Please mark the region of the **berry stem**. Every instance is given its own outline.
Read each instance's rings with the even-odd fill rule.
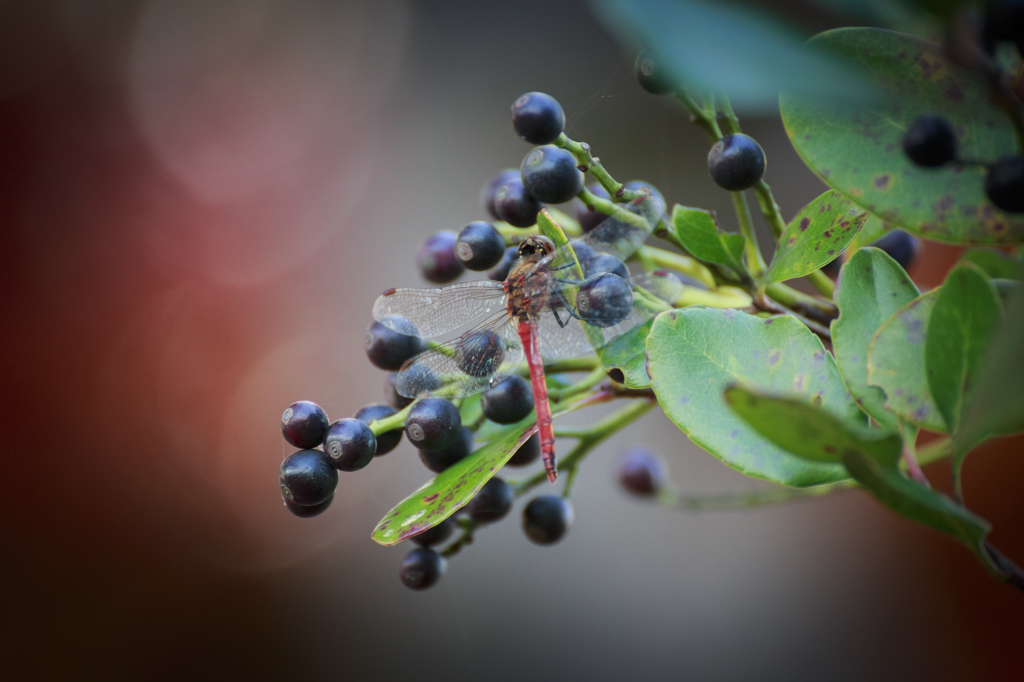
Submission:
[[[707,286],[709,290],[717,289],[717,284],[711,271],[700,262],[688,256],[678,254],[659,248],[644,245],[640,248],[639,253],[643,258],[648,258],[660,268],[672,270],[683,274]]]
[[[678,100],[683,103],[690,113],[692,122],[702,128],[713,142],[721,139],[722,133],[716,121],[713,107],[711,113],[706,110],[693,99],[685,89],[680,88],[676,90],[675,94]]]
[[[572,492],[579,469],[577,465],[567,469],[563,465],[562,470],[566,473],[562,496],[563,498],[568,499],[571,497]]]
[[[376,437],[393,430],[404,428],[407,415],[415,403],[415,401],[401,410],[382,419],[370,421],[368,425]]]
[[[569,454],[560,460],[560,468],[564,471],[575,469],[591,450],[608,438],[643,416],[657,404],[656,400],[645,399],[631,401],[631,404],[590,427],[586,431],[579,434],[579,441]],[[512,484],[517,498],[548,479],[545,471],[540,470],[529,478]]]
[[[607,375],[602,367],[598,366],[588,375],[583,379],[578,382],[563,389],[557,390],[549,390],[549,400],[554,403],[558,403],[585,392],[592,388],[605,379]]]
[[[463,517],[459,517],[457,522],[462,530],[460,536],[441,551],[440,555],[447,559],[457,554],[465,547],[473,543],[475,532],[480,525],[471,519]]]
[[[582,172],[588,173],[597,180],[613,199],[620,202],[627,202],[639,197],[641,193],[628,190],[623,185],[611,177],[598,158],[593,156],[589,144],[577,142],[569,138],[562,132],[553,144],[570,152],[576,159]]]
[[[743,192],[731,192],[732,197],[741,233],[746,240],[744,246],[746,267],[751,277],[755,280],[759,280],[765,275],[766,265],[761,253],[753,226],[749,206]]]

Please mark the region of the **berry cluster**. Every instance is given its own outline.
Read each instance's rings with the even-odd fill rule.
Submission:
[[[302,518],[319,515],[331,504],[340,472],[354,472],[398,446],[403,432],[428,470],[439,475],[474,452],[475,432],[487,421],[502,425],[516,424],[534,412],[534,396],[529,381],[514,374],[480,394],[481,417],[472,424],[463,424],[460,409],[451,401],[438,397],[407,398],[398,370],[427,348],[415,327],[404,318],[391,317],[371,323],[365,335],[365,351],[370,362],[386,372],[384,387],[385,404],[366,405],[351,418],[330,423],[324,409],[304,400],[288,406],[282,418],[282,432],[289,444],[301,449],[282,462],[279,480],[287,509]],[[551,143],[561,138],[566,116],[558,102],[544,93],[530,92],[517,99],[512,108],[512,126],[523,139],[538,146],[527,154],[519,170],[500,170],[483,187],[481,201],[489,216],[514,228],[533,227],[542,204],[573,202],[583,232],[593,230],[608,216],[593,205],[597,200],[610,200],[608,192],[598,184],[585,189],[575,155]],[[453,539],[457,527],[470,534],[479,526],[496,523],[509,515],[518,493],[499,475],[489,479],[468,504],[451,517],[411,538],[417,547],[404,556],[398,572],[405,586],[419,591],[436,584],[445,571],[446,561],[466,540]],[[467,269],[487,273],[492,280],[504,280],[517,259],[517,235],[491,222],[475,220],[456,233],[440,232],[428,237],[415,258],[425,279],[444,284],[457,278]],[[607,254],[596,254],[584,242],[572,242],[588,279],[576,301],[597,326],[609,326],[622,320],[632,307],[632,289],[625,283],[629,273],[623,261]],[[527,539],[539,545],[552,545],[566,536],[574,515],[568,498],[542,494],[530,500],[523,509],[522,526]],[[653,495],[664,478],[664,465],[647,452],[643,461],[634,453],[623,466],[622,485],[638,495]],[[541,454],[539,438],[535,433],[506,462],[511,468],[537,464]],[[660,196],[658,190],[642,180],[623,184],[623,191]],[[481,354],[495,340],[480,331]],[[436,378],[418,376],[417,385],[432,385]],[[472,374],[477,368],[470,362],[462,370]]]

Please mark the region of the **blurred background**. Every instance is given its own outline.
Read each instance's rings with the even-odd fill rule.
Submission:
[[[576,524],[562,544],[540,549],[524,538],[516,510],[450,563],[441,585],[421,594],[403,588],[396,572],[407,547],[381,548],[368,537],[379,517],[430,477],[408,442],[359,473],[342,475],[332,508],[313,520],[295,519],[281,504],[276,471],[287,450],[278,430],[281,411],[296,399],[314,400],[335,420],[382,398],[383,374],[367,362],[362,344],[374,297],[390,286],[422,285],[412,259],[423,238],[484,217],[477,196],[486,176],[519,163],[529,149],[510,129],[508,107],[523,91],[542,90],[562,101],[571,138],[589,141],[615,178],[649,180],[672,202],[718,210],[726,229],[735,229],[728,196],[706,174],[707,140],[675,102],[643,93],[633,79],[634,50],[619,45],[582,2],[243,0],[0,0],[0,273],[3,494],[0,498],[0,650],[7,679],[447,679],[452,680],[1021,679],[1024,596],[989,579],[970,553],[949,539],[898,518],[858,492],[781,508],[695,515],[640,503],[616,489],[613,458],[633,443],[662,453],[679,488],[696,493],[738,492],[757,486],[691,444],[665,417],[653,414],[594,452],[575,489]],[[971,505],[994,524],[993,543],[1019,562],[1024,559],[1020,439],[992,445],[968,459],[965,476]],[[769,180],[787,217],[824,189],[796,156],[777,117],[747,118],[743,126],[767,151]],[[776,3],[808,34],[849,21],[816,6]],[[936,285],[957,252],[930,244],[912,273],[924,285]],[[929,477],[945,482],[949,471],[938,464]]]

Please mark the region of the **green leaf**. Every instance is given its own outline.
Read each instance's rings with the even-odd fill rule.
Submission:
[[[872,214],[870,214],[854,241],[855,246],[858,245],[862,247],[870,245],[884,236],[894,228],[893,225]]]
[[[983,275],[971,265],[963,265],[950,272],[940,290],[929,318],[925,346],[925,361],[929,389],[937,407],[951,433],[957,433],[966,392],[976,379],[976,374],[1001,314],[1001,305],[993,288]]]
[[[384,516],[372,533],[372,538],[380,544],[390,546],[438,524],[470,501],[480,489],[508,460],[512,455],[531,435],[536,423],[536,415],[532,414],[520,422],[505,427],[489,442],[464,459],[444,471],[401,502]]]
[[[857,250],[844,266],[836,288],[835,300],[841,314],[831,325],[833,348],[838,366],[851,394],[860,406],[880,424],[893,428],[897,426],[896,416],[885,408],[885,391],[868,384],[868,350],[874,336],[885,321],[919,295],[919,291],[904,270],[888,254],[874,247]]]
[[[898,469],[895,461],[875,458],[866,453],[855,450],[844,452],[842,460],[850,474],[878,500],[900,515],[952,536],[963,543],[973,551],[986,568],[1001,580],[1019,582],[1021,578],[1019,569],[999,555],[999,560],[993,557],[985,538],[992,528],[985,519],[971,512],[943,494],[906,478]]]
[[[792,317],[759,318],[734,310],[688,308],[661,314],[656,318],[647,342],[648,369],[654,391],[666,415],[697,444],[730,466],[756,478],[799,487],[829,483],[847,478],[841,465],[808,462],[772,444],[726,408],[723,393],[727,385],[738,383],[766,392],[795,394],[817,402],[836,417],[853,422],[863,421],[863,415],[848,396],[833,359],[813,333]]]
[[[741,274],[746,272],[742,257],[745,241],[742,235],[723,232],[719,227],[713,212],[676,205],[673,210],[672,221],[678,238],[691,254],[702,261],[726,266]]]
[[[631,45],[641,42],[655,50],[689,89],[707,92],[727,92],[736,108],[775,113],[779,88],[790,88],[802,93],[814,93],[847,101],[870,99],[872,90],[857,70],[834,56],[807,45],[803,36],[779,22],[775,17],[731,3],[716,3],[693,0],[592,0],[592,5],[609,30]]]
[[[1004,435],[1024,431],[1024,332],[1024,289],[1019,288],[1010,295],[1006,314],[994,335],[973,388],[969,391],[966,407],[963,411],[959,430],[954,439],[954,451],[965,452],[992,435]]]
[[[1006,254],[998,250],[981,248],[968,250],[961,255],[961,261],[970,262],[977,266],[992,279],[1004,279],[1017,280],[1020,275],[1020,265]]]
[[[885,407],[903,420],[925,429],[945,433],[946,426],[930,393],[925,364],[925,343],[928,320],[939,290],[933,290],[918,297],[893,314],[877,331],[868,349],[868,385],[881,387],[886,395]]]
[[[627,388],[642,389],[650,386],[650,379],[647,373],[646,364],[646,340],[653,324],[653,319],[635,327],[615,338],[606,346],[600,350],[598,354],[603,368],[607,371],[618,369],[624,374],[624,384]]]
[[[825,100],[784,92],[781,99],[782,118],[793,146],[808,166],[829,185],[884,220],[929,239],[951,243],[974,244],[1016,243],[1024,240],[1024,216],[1005,214],[994,207],[984,195],[984,169],[972,166],[931,169],[915,167],[902,152],[902,138],[916,117],[927,111],[945,116],[955,128],[962,157],[996,160],[1018,146],[1007,114],[990,103],[989,86],[980,78],[945,61],[940,47],[907,35],[871,28],[846,28],[821,33],[809,42],[857,62],[863,74],[879,84],[890,96],[882,102],[836,104]]]
[[[725,401],[753,429],[779,447],[802,458],[817,462],[841,463],[843,454],[851,450],[861,452],[876,459],[895,462],[902,452],[902,440],[897,433],[869,429],[858,423],[847,423],[825,410],[804,399],[785,396],[775,396],[734,384],[725,390]]]
[[[769,284],[804,276],[818,269],[840,255],[857,234],[869,214],[835,191],[830,189],[802,209],[788,225],[779,239],[779,245],[765,277],[765,283]]]

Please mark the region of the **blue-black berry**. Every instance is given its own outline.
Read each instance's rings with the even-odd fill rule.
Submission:
[[[376,439],[372,431],[366,423],[358,419],[346,418],[334,422],[329,428],[324,440],[324,450],[334,468],[340,471],[351,472],[363,469],[373,458],[377,449]]]
[[[448,540],[455,530],[455,521],[450,517],[440,523],[416,535],[409,538],[412,542],[423,547],[429,547],[441,544]]]
[[[652,94],[658,95],[667,94],[675,88],[675,80],[665,67],[662,60],[649,50],[645,50],[638,55],[635,64],[635,74],[638,82],[642,89]]]
[[[565,124],[565,114],[559,102],[549,95],[539,92],[529,92],[519,97],[512,106],[511,111],[512,124],[517,134],[529,143],[540,145],[548,144],[555,141],[563,131]]]
[[[497,213],[495,204],[496,198],[496,194],[499,188],[510,180],[519,178],[519,173],[518,169],[505,169],[492,176],[482,188],[480,198],[481,204],[485,211],[493,218],[499,220],[503,220]]]
[[[608,215],[596,210],[591,210],[579,200],[577,200],[577,206],[576,217],[584,234],[591,231],[608,218]],[[610,196],[606,190],[599,184],[592,184],[587,187],[588,191],[595,196],[602,199],[610,200]]]
[[[901,230],[893,230],[870,245],[883,250],[905,269],[909,268],[915,259],[921,248],[921,240]]]
[[[496,372],[503,362],[504,356],[504,345],[501,337],[495,332],[485,329],[481,329],[464,335],[461,342],[455,352],[454,358],[460,370],[467,375],[479,378],[487,377]]]
[[[311,449],[306,449],[295,452],[282,462],[279,472],[280,485],[283,496],[297,505],[306,506],[318,505],[326,501],[334,494],[338,479],[337,471],[333,468],[324,452]]]
[[[515,227],[524,228],[530,227],[536,224],[537,216],[541,209],[541,204],[525,187],[521,177],[516,177],[508,180],[496,190],[494,204],[496,213],[498,218]]]
[[[754,139],[741,133],[725,136],[713,145],[708,156],[708,169],[712,178],[721,188],[731,191],[741,191],[751,188],[761,180],[766,168],[766,160],[763,150]]]
[[[528,192],[540,202],[557,204],[569,201],[583,189],[583,174],[578,170],[576,159],[570,152],[552,145],[545,145],[534,149],[525,157],[521,167],[521,176],[523,184]]]
[[[578,288],[576,301],[578,315],[591,325],[604,328],[610,327],[624,321],[631,312],[633,304],[633,295],[629,284],[616,274],[607,273],[588,280]]]
[[[506,249],[501,261],[491,270],[488,273],[488,278],[494,281],[505,281],[512,267],[518,258],[518,246],[513,246]]]
[[[413,398],[406,397],[398,393],[397,386],[397,372],[390,372],[385,376],[384,391],[385,402],[396,410],[403,409],[413,402]]]
[[[498,424],[513,424],[523,419],[534,410],[534,399],[530,383],[518,375],[512,375],[493,387],[484,392],[481,397],[481,404],[483,413],[486,418]]]
[[[484,271],[493,268],[501,261],[506,249],[504,239],[491,223],[476,221],[465,226],[458,234],[455,247],[455,252],[457,257],[467,269],[475,271]]]
[[[903,149],[910,160],[919,166],[930,167],[940,167],[955,159],[957,151],[957,141],[955,133],[950,123],[943,117],[933,114],[923,114],[916,119],[903,138]]]
[[[624,262],[615,256],[607,253],[597,253],[586,261],[584,269],[586,278],[589,278],[599,274],[610,273],[617,275],[624,280],[629,280],[629,272],[627,267]]]
[[[1024,156],[1013,156],[999,160],[989,166],[985,182],[985,189],[987,197],[996,206],[1007,213],[1019,213],[1024,212]]]
[[[327,415],[321,407],[309,401],[299,401],[292,404],[284,411],[281,421],[282,434],[287,442],[296,448],[307,449],[315,447],[321,444],[329,422]]]
[[[417,253],[416,263],[425,279],[437,283],[448,283],[462,275],[465,269],[463,263],[455,256],[455,246],[456,236],[453,232],[444,231],[429,236]]]
[[[392,371],[400,369],[406,361],[423,351],[426,347],[423,340],[417,336],[415,327],[403,318],[389,317],[389,324],[405,332],[401,333],[392,328],[375,321],[368,327],[364,341],[367,356],[374,365],[381,369]]]
[[[384,404],[372,404],[364,407],[355,413],[354,418],[367,424],[373,421],[379,420],[394,414],[395,410]],[[381,456],[393,450],[399,444],[402,434],[402,429],[398,428],[376,436],[376,449],[375,456]]]
[[[540,444],[538,435],[535,433],[517,450],[507,462],[507,466],[520,467],[527,466],[535,462],[540,458],[541,452]]]
[[[445,570],[445,559],[431,549],[422,547],[413,550],[404,557],[399,570],[400,579],[406,587],[415,590],[422,590],[431,587],[439,581]]]
[[[459,431],[457,436],[453,443],[446,447],[438,450],[429,450],[419,449],[419,455],[421,460],[427,468],[436,473],[440,473],[471,454],[474,448],[473,435],[469,428],[462,426]]]
[[[645,449],[635,448],[625,453],[620,459],[618,469],[618,477],[621,484],[627,491],[639,496],[653,496],[662,488],[667,478],[667,470],[663,461],[655,454]]]
[[[493,523],[505,517],[512,508],[514,501],[514,492],[510,485],[502,479],[497,477],[493,477],[487,481],[476,495],[465,507],[465,511],[471,519],[479,523]]]
[[[523,510],[523,529],[528,538],[534,543],[540,545],[549,545],[557,543],[564,537],[573,521],[574,516],[572,507],[569,501],[563,498],[549,495],[542,495],[531,500]]]
[[[300,518],[311,518],[319,515],[325,511],[331,504],[334,498],[333,493],[327,500],[318,504],[306,506],[296,504],[286,497],[282,497],[285,508],[294,515]]]
[[[459,436],[462,424],[459,410],[450,402],[440,398],[426,398],[413,406],[407,415],[405,431],[410,442],[416,447],[422,450],[442,450],[453,444]]]

